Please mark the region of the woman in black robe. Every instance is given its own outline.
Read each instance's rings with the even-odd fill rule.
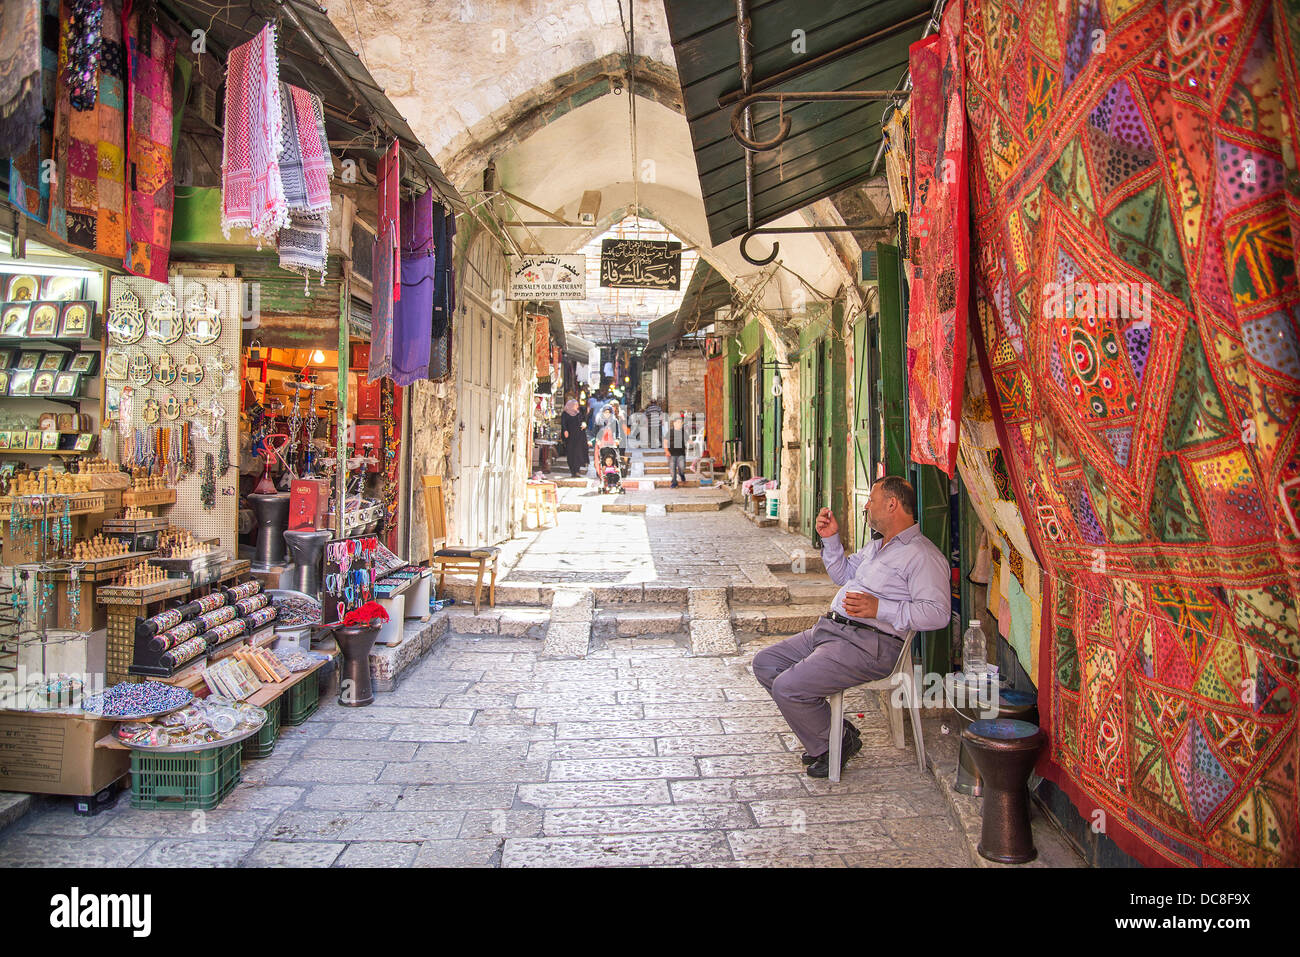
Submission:
[[[584,418],[579,409],[577,400],[571,396],[566,403],[561,418],[561,428],[567,462],[572,477],[577,477],[580,471],[588,465],[587,431]]]

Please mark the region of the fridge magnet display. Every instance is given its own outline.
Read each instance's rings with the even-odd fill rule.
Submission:
[[[54,385],[54,394],[66,397],[74,397],[79,393],[80,377],[77,373],[64,372],[57,375]]]
[[[60,319],[59,337],[64,338],[84,338],[90,334],[90,324],[94,311],[94,304],[86,301],[67,302],[63,307]]]
[[[134,344],[144,336],[145,322],[142,308],[138,296],[127,288],[114,299],[108,313],[107,332],[111,341],[122,344]]]
[[[185,359],[177,368],[182,383],[193,388],[202,382],[204,374],[202,364],[194,353],[190,352]]]
[[[83,351],[75,354],[67,367],[67,371],[89,376],[93,376],[97,369],[99,356],[97,352]]]
[[[58,372],[63,371],[63,363],[68,353],[56,352],[45,352],[38,365],[38,371],[47,371]]]
[[[139,385],[147,385],[153,377],[153,368],[148,356],[143,353],[138,353],[131,357],[129,365],[129,375],[131,380]]]
[[[154,371],[154,376],[161,385],[171,385],[177,378],[176,362],[169,353],[164,352],[158,357]]]
[[[53,275],[45,279],[42,295],[42,299],[66,302],[83,298],[84,278],[79,276],[65,275]]]
[[[31,307],[29,303],[7,305],[0,314],[0,335],[10,337],[23,337],[27,335]]]
[[[19,274],[12,277],[8,286],[5,298],[10,302],[30,302],[39,298],[39,282],[35,276]]]
[[[14,370],[10,376],[9,394],[15,396],[31,396],[32,379],[35,374],[34,370],[28,369]]]
[[[31,309],[28,334],[34,337],[50,337],[55,336],[58,328],[58,308],[56,304],[47,302],[38,302]]]
[[[120,350],[110,349],[105,353],[105,377],[111,380],[122,381],[128,378],[128,363],[126,354]]]
[[[169,345],[179,340],[183,330],[183,324],[177,302],[170,290],[163,290],[149,311],[146,327],[146,335],[164,345]]]
[[[38,372],[35,373],[32,383],[31,391],[33,395],[48,395],[53,394],[56,374],[52,372]]]

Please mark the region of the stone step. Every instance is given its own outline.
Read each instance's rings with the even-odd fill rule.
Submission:
[[[682,631],[684,624],[684,614],[665,605],[661,610],[598,609],[593,622],[593,635],[604,638],[646,636],[658,636]]]
[[[731,504],[726,501],[702,501],[656,503],[667,512],[701,512],[718,511]],[[601,502],[601,510],[606,513],[643,513],[647,511],[647,503],[628,502]],[[558,507],[559,512],[582,512],[584,503],[576,502],[561,502]]]
[[[813,604],[790,604],[776,605],[754,604],[738,604],[733,602],[731,609],[731,622],[736,631],[751,632],[767,635],[791,635],[812,627],[825,612],[827,606],[821,603]]]
[[[593,586],[596,605],[602,609],[612,606],[628,605],[637,606],[647,605],[660,606],[670,606],[680,610],[685,608],[688,597],[688,587],[663,584],[653,582],[645,583],[622,584],[610,586]]]
[[[549,607],[553,599],[553,588],[548,585],[533,583],[505,583],[498,581],[496,592],[497,607],[508,606]],[[467,604],[472,612],[475,587],[474,580],[461,576],[455,577],[448,575],[441,597],[450,597],[456,599],[457,605],[450,607],[458,608]],[[489,579],[485,576],[481,597],[482,608],[489,608]]]
[[[450,631],[456,635],[497,635],[528,638],[540,640],[545,638],[551,617],[551,607],[499,604],[495,607],[484,607],[475,615],[472,605],[468,607],[458,604],[447,609]]]

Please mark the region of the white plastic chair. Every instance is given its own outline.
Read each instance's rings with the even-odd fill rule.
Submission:
[[[903,646],[892,672],[886,677],[857,686],[868,690],[885,692],[885,706],[894,747],[905,748],[902,708],[906,707],[910,712],[919,770],[925,771],[926,763],[920,711],[920,694],[912,664],[911,650],[915,632],[909,630],[903,637]],[[842,690],[828,697],[832,712],[829,745],[829,781],[840,782],[844,711]],[[899,699],[900,695],[904,700],[900,707]],[[894,693],[895,688],[899,689],[899,694]]]

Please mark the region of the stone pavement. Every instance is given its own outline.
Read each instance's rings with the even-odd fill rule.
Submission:
[[[285,729],[273,755],[244,765],[243,782],[219,809],[205,813],[131,810],[126,796],[96,818],[75,817],[67,801],[50,803],[0,834],[0,866],[204,865],[411,866],[965,866],[971,863],[966,844],[932,776],[917,769],[913,752],[891,747],[884,718],[861,692],[849,703],[866,745],[837,784],[807,778],[799,761],[799,746],[747,666],[760,641],[731,658],[692,658],[675,642],[651,638],[609,638],[582,660],[546,660],[535,638],[450,637],[429,654],[391,694],[380,695],[372,707],[347,710],[329,701],[303,726]]]

